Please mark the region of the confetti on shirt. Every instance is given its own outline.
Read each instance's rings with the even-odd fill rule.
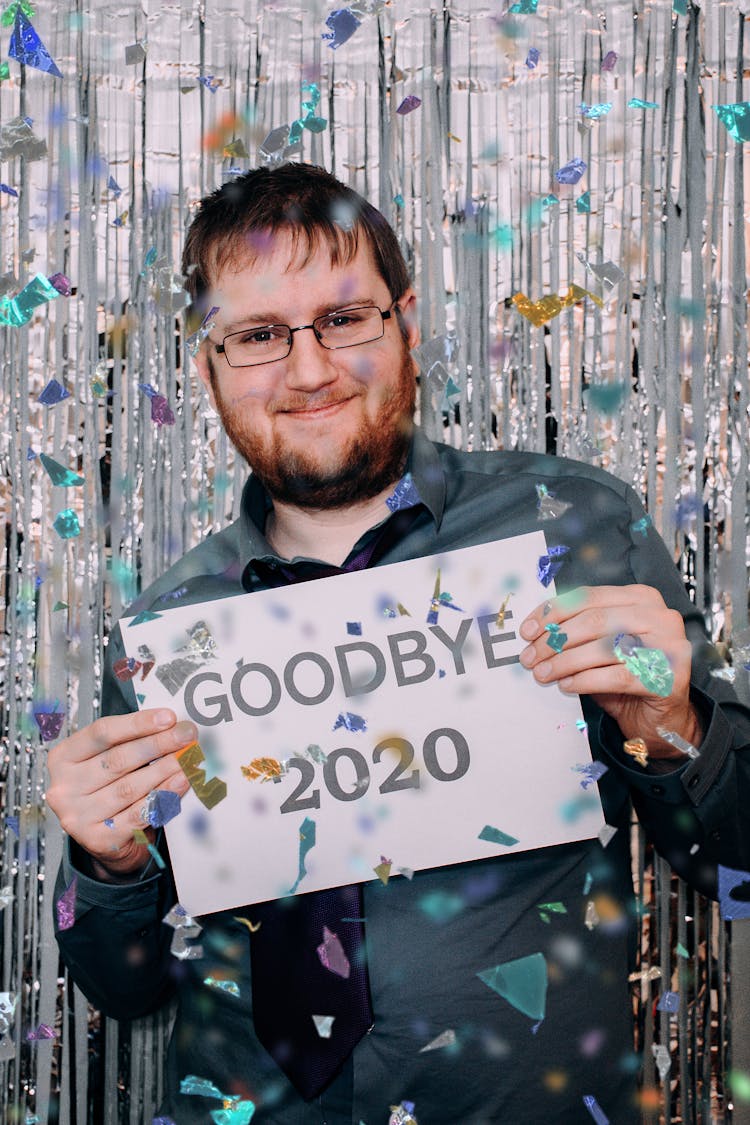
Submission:
[[[58,930],[63,931],[72,928],[75,922],[75,905],[77,889],[77,875],[74,875],[70,884],[57,901],[56,906],[56,912],[58,924]]]
[[[350,964],[338,935],[324,926],[323,931],[323,942],[317,946],[316,952],[322,965],[331,972],[345,979],[349,978],[351,970]]]
[[[311,1015],[319,1037],[327,1039],[331,1038],[332,1032],[332,1026],[336,1016]]]
[[[456,1034],[454,1029],[447,1029],[440,1034],[421,1048],[419,1053],[423,1053],[456,1045]]]
[[[385,502],[391,512],[413,507],[422,501],[411,473],[407,472],[398,483],[395,487],[392,495],[387,498]]]
[[[599,1105],[596,1098],[592,1095],[584,1095],[583,1102],[590,1115],[596,1123],[596,1125],[609,1125],[609,1119]]]
[[[534,1020],[541,1020],[545,1018],[548,977],[546,959],[542,953],[535,953],[527,956],[509,961],[477,973],[480,980],[517,1009]]]

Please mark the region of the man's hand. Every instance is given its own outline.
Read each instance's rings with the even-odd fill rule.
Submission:
[[[150,841],[154,836],[154,830],[147,827],[141,814],[148,792],[158,789],[168,789],[182,796],[189,788],[188,780],[176,761],[175,752],[197,739],[196,727],[190,722],[177,722],[173,711],[153,709],[131,714],[101,718],[56,744],[48,753],[50,782],[47,792],[47,803],[57,816],[63,828],[91,857],[94,871],[100,878],[128,876],[140,871],[148,860],[148,849],[134,840],[134,829],[145,829]]]
[[[658,726],[678,734],[697,747],[702,737],[699,720],[689,700],[691,649],[680,613],[667,607],[659,591],[643,584],[623,586],[582,587],[539,605],[520,625],[520,634],[529,644],[519,657],[523,666],[532,670],[536,680],[542,684],[556,683],[563,692],[590,695],[618,724],[625,739],[642,737],[652,758],[682,757],[679,751],[658,735]],[[615,638],[621,634],[634,634],[645,648],[659,649],[666,655],[674,677],[671,692],[665,699],[649,691],[614,654]],[[548,643],[550,624],[558,625],[567,638],[559,654]]]

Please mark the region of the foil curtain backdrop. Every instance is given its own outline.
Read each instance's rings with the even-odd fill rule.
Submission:
[[[201,195],[259,161],[258,148],[271,130],[304,117],[302,82],[317,85],[322,132],[303,127],[299,149],[373,199],[396,225],[421,295],[421,417],[429,433],[468,447],[555,451],[605,467],[635,486],[667,541],[743,698],[748,699],[747,628],[748,391],[745,185],[749,150],[721,122],[712,106],[745,101],[745,2],[715,0],[700,7],[687,0],[521,0],[517,5],[357,0],[360,27],[335,49],[322,35],[330,8],[318,3],[89,3],[39,4],[30,20],[62,77],[11,60],[0,86],[0,289],[13,297],[36,275],[67,274],[73,291],[36,308],[27,324],[0,328],[4,545],[2,851],[0,882],[0,1118],[10,1123],[148,1123],[158,1101],[167,1015],[121,1027],[92,1013],[62,972],[52,931],[52,886],[62,847],[61,830],[44,803],[46,747],[33,711],[64,711],[63,734],[95,718],[106,630],[137,590],[203,537],[237,515],[243,477],[191,368],[184,341],[179,253],[188,220]],[[632,992],[638,1050],[643,1051],[645,1120],[724,1121],[733,1102],[726,1075],[735,1069],[733,1121],[743,1119],[750,1087],[746,935],[672,876],[640,840],[636,874],[641,884],[643,928]],[[512,297],[565,296],[573,284],[591,293],[540,327],[525,319]],[[82,485],[55,485],[39,459],[42,452],[83,478]],[[653,1012],[653,1000],[664,987],[681,993],[680,1013]],[[559,184],[554,173],[576,157],[588,166],[578,184]],[[166,397],[174,423],[151,420],[155,402],[140,386]],[[54,527],[60,511],[75,513],[80,533],[64,538]],[[68,396],[48,406],[39,395],[54,378]],[[0,56],[6,59],[13,26],[0,28]],[[422,100],[410,113],[397,112],[409,94]],[[15,118],[29,118],[37,150]]]

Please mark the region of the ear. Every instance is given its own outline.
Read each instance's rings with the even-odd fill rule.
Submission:
[[[400,309],[406,330],[407,336],[406,341],[410,351],[420,343],[420,334],[417,319],[417,301],[415,291],[410,287],[399,299],[397,304]]]
[[[211,406],[215,410],[217,409],[212,379],[212,372],[207,348],[209,343],[204,340],[194,358],[197,371],[200,379],[206,389]]]

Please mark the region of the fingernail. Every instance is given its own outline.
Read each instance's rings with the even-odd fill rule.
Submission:
[[[175,738],[175,741],[181,745],[186,744],[197,739],[197,730],[194,724],[189,721],[181,721],[175,725],[173,733]]]
[[[157,711],[154,717],[155,726],[159,729],[163,729],[169,727],[174,723],[176,716],[172,711],[164,709]]]
[[[536,635],[537,627],[535,621],[532,619],[527,619],[521,624],[519,632],[524,639],[530,640]]]
[[[519,658],[524,667],[529,667],[533,660],[534,652],[535,651],[531,645],[522,651]]]

